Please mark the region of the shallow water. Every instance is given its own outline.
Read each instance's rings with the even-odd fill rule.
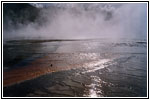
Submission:
[[[3,68],[4,76],[3,75],[4,81],[8,79],[10,85],[8,86],[4,84],[3,93],[4,97],[18,97],[22,96],[33,97],[143,97],[147,96],[147,44],[146,40],[132,39],[111,40],[109,39],[93,39],[89,40],[19,40],[9,41],[4,44],[4,50],[3,54],[4,56],[3,60],[4,60]],[[29,77],[25,79],[18,75],[21,75],[25,67],[31,74],[39,70],[35,69],[40,67],[42,70],[42,74],[40,73],[35,77],[30,76],[32,75],[24,74]],[[52,68],[48,68],[50,70],[54,68],[56,70],[50,71],[46,70],[48,64],[52,64]],[[15,81],[17,80],[15,76],[20,77],[24,81]],[[31,68],[30,65],[36,65],[32,62],[37,62],[36,66]],[[12,72],[19,69],[19,71],[14,73]],[[41,64],[42,62],[42,66],[40,66],[37,64]],[[14,80],[10,82],[9,80]]]

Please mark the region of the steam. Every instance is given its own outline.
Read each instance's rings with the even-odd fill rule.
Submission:
[[[39,19],[42,25],[37,24],[37,22],[32,22],[25,25],[21,24],[16,28],[15,29],[10,27],[8,31],[4,29],[4,39],[9,40],[9,39],[30,38],[53,39],[79,39],[100,38],[116,38],[114,39],[123,38],[142,38],[146,39],[147,33],[147,4],[145,3],[140,3],[118,4],[110,3],[105,4],[99,3],[85,3],[81,4],[75,3],[63,3],[59,4],[41,4],[49,7],[43,8],[42,7],[41,14],[39,18]]]

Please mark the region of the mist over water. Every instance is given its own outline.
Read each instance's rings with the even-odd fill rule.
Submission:
[[[14,28],[14,26],[9,19],[6,21],[10,21],[10,25],[8,26],[6,30],[4,27],[4,40],[17,39],[71,39],[79,39],[100,38],[113,38],[117,39],[124,38],[139,38],[146,39],[147,29],[147,4],[145,3],[122,3],[124,4],[118,3],[49,3],[45,4],[36,4],[42,6],[35,6],[39,9],[40,13],[38,16],[38,20],[34,22],[27,22],[27,24],[17,23],[17,28]]]
[[[147,37],[147,3],[33,3],[29,4],[25,3],[5,3],[3,6],[3,34],[4,38],[3,45],[3,96],[6,97],[146,97],[147,95],[147,43],[146,39]]]

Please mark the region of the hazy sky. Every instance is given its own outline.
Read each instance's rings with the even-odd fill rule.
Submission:
[[[28,23],[27,25],[21,25],[18,29],[4,30],[4,37],[8,39],[15,38],[23,37],[28,38],[34,38],[38,37],[45,38],[65,38],[70,39],[101,38],[145,38],[146,40],[147,28],[147,4],[145,3],[120,3],[122,4],[114,3],[105,4],[103,3],[84,3],[80,4],[74,3],[57,3],[57,4],[40,4],[40,8],[44,5],[44,7],[49,7],[51,8],[44,9],[42,10],[42,14],[39,16],[44,16],[39,20],[43,20],[42,18],[46,19],[46,21],[43,26],[39,26],[38,29],[36,22],[32,23]]]

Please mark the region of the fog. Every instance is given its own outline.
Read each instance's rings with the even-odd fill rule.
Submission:
[[[3,32],[4,36],[4,40],[17,39],[30,39],[34,38],[41,39],[81,39],[102,38],[112,38],[116,39],[125,38],[142,38],[146,39],[147,35],[147,4],[145,3],[131,3],[127,4],[127,3],[118,4],[112,3],[114,4],[108,3],[110,4],[94,3],[85,3],[81,4],[75,3],[70,3],[66,4],[64,3],[56,4],[52,4],[48,3],[50,4],[39,4],[44,6],[45,8],[42,7],[40,11],[40,16],[38,20],[39,22],[29,22],[25,25],[20,23],[19,22],[17,28],[13,28],[14,24],[10,25],[8,29],[4,28]]]

